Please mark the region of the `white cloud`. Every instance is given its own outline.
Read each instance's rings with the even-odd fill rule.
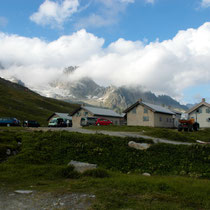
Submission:
[[[156,0],[145,0],[146,3],[154,4]]]
[[[128,5],[135,2],[135,0],[93,0],[92,2],[96,7],[97,8],[95,12],[90,14],[86,17],[81,18],[76,24],[76,28],[81,28],[96,27],[100,27],[112,25],[118,23],[119,19],[119,15],[125,11]]]
[[[5,27],[8,23],[8,22],[7,18],[0,16],[0,27]]]
[[[201,7],[205,8],[210,7],[210,0],[202,0],[201,3]]]
[[[118,86],[123,85],[141,85],[158,94],[167,94],[179,99],[182,95],[184,89],[197,85],[210,83],[210,21],[195,29],[190,29],[183,31],[179,31],[173,39],[169,40],[152,42],[146,45],[140,41],[128,41],[121,38],[107,47],[103,48],[104,40],[84,31],[83,29],[69,36],[63,36],[52,42],[48,42],[35,38],[30,38],[0,33],[0,62],[5,68],[5,70],[0,70],[0,76],[7,78],[11,76],[15,76],[22,80],[26,85],[37,87],[41,85],[47,85],[47,83],[60,76],[64,68],[71,65],[76,66],[80,66],[75,73],[74,77],[88,76],[103,85],[113,84]]]
[[[41,4],[38,10],[39,11],[35,13],[30,16],[30,20],[33,21],[38,24],[41,25],[45,26],[46,25],[51,25],[51,27],[62,27],[63,23],[77,11],[79,5],[79,1],[77,0],[67,0],[57,1],[45,0],[43,4]]]

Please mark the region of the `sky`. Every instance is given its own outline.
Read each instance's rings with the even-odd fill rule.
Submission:
[[[0,0],[0,77],[7,79],[14,77],[21,80],[29,87],[36,89],[47,88],[49,83],[62,76],[63,69],[69,66],[80,66],[70,78],[63,78],[70,81],[86,76],[90,77],[99,84],[106,86],[111,85],[120,86],[124,85],[131,86],[140,86],[157,94],[166,94],[183,103],[198,103],[203,97],[210,103],[210,0],[90,0],[6,0]]]

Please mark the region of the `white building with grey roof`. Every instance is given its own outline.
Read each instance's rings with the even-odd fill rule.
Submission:
[[[202,128],[209,128],[210,126],[210,104],[205,101],[205,98],[203,98],[201,102],[198,104],[194,106],[190,109],[185,112],[188,114],[189,114],[189,118],[194,118],[192,119],[196,120],[194,121],[199,123],[199,127]]]

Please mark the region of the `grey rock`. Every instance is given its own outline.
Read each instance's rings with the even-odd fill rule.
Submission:
[[[149,173],[144,173],[141,175],[146,176],[151,176],[151,174]]]
[[[96,169],[97,167],[97,165],[96,164],[92,164],[83,162],[75,161],[71,160],[68,164],[69,165],[73,165],[76,171],[82,173],[87,170]]]
[[[17,190],[13,192],[16,192],[14,193],[25,194],[30,194],[34,192],[30,190]]]
[[[7,149],[6,153],[7,155],[11,155],[11,150],[9,149]]]
[[[133,141],[130,141],[128,144],[128,146],[139,150],[146,150],[152,145],[145,143],[137,143]]]

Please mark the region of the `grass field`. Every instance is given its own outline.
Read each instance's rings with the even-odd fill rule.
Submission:
[[[111,175],[106,178],[99,178],[82,176],[78,178],[68,178],[54,177],[52,176],[53,166],[46,166],[46,170],[40,170],[40,166],[29,167],[25,172],[20,166],[15,167],[13,166],[15,173],[13,178],[10,176],[6,178],[8,172],[4,174],[1,173],[0,178],[1,184],[7,185],[7,188],[14,189],[23,189],[43,191],[66,194],[64,193],[76,192],[94,194],[96,198],[91,208],[92,210],[123,209],[171,209],[187,209],[185,210],[194,209],[210,209],[210,201],[209,197],[210,193],[210,180],[204,180],[181,177],[158,176],[146,177],[135,174],[124,174],[116,172],[106,171]],[[59,167],[54,166],[54,171],[57,167],[57,172]],[[26,176],[26,171],[28,175],[30,176]]]
[[[146,135],[159,138],[168,139],[177,141],[190,142],[195,142],[196,140],[207,141],[205,142],[210,142],[210,128],[200,130],[197,132],[180,132],[176,129],[164,128],[157,128],[141,126],[88,126],[83,128],[86,128],[84,129],[97,130],[117,131],[120,132],[132,132],[144,135]]]
[[[0,129],[0,155],[2,163],[0,163],[0,188],[34,190],[61,193],[79,192],[93,194],[97,196],[91,208],[92,210],[121,209],[205,209],[210,209],[210,147],[197,145],[193,146],[182,146],[162,144],[154,145],[146,151],[139,151],[127,146],[128,141],[133,140],[129,138],[122,139],[118,137],[112,137],[104,135],[93,135],[63,132],[33,132],[22,129],[14,128]],[[66,165],[72,159],[74,160],[95,163],[99,166],[99,169],[82,174],[75,172],[73,167]],[[5,157],[5,148],[16,150],[19,154]],[[144,172],[150,172],[152,177],[147,177],[140,175]],[[144,142],[144,139],[134,139],[139,142]]]

